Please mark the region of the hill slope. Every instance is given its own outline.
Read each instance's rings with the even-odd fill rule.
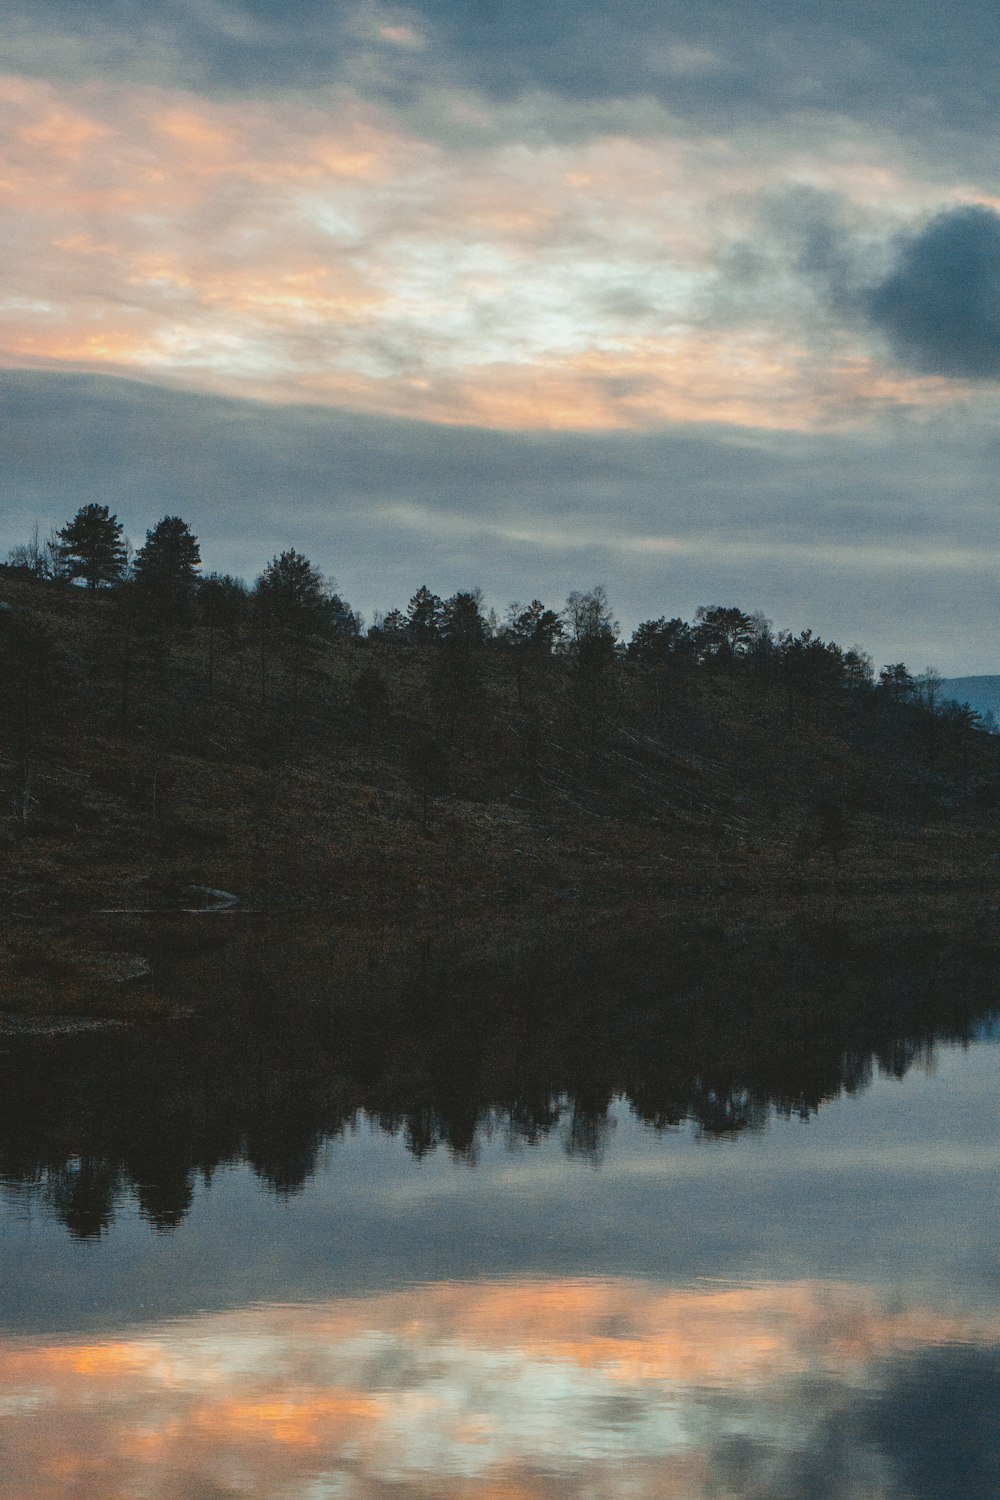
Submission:
[[[956,702],[966,704],[982,715],[991,714],[1000,723],[1000,675],[980,675],[965,677],[944,679],[941,684],[941,690],[946,697]]]
[[[220,889],[238,896],[240,912],[304,914],[355,935],[357,952],[404,930],[432,936],[573,933],[684,916],[753,921],[812,899],[819,913],[900,909],[930,895],[966,913],[995,879],[1000,793],[1000,741],[958,718],[779,659],[634,660],[615,653],[518,653],[496,640],[467,649],[394,645],[377,639],[266,634],[250,620],[220,631],[201,624],[165,635],[138,631],[113,595],[0,577],[0,703],[0,911],[0,1008],[122,1008],[125,993],[150,1001],[141,979],[151,939],[122,939],[128,912],[171,914],[174,947],[196,918],[179,915]]]

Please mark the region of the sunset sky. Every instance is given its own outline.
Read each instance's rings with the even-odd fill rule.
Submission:
[[[580,0],[158,0],[5,0],[0,83],[0,552],[93,499],[112,505],[136,542],[163,513],[181,513],[200,536],[205,566],[253,575],[281,547],[303,549],[362,611],[403,603],[422,581],[443,594],[479,583],[494,606],[537,595],[557,607],[569,589],[604,582],[623,625],[720,601],[762,610],[777,624],[867,645],[876,658],[956,673],[997,671],[1000,331],[999,13],[994,0],[836,1]]]

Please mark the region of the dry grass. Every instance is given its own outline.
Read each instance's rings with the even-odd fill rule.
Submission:
[[[0,1009],[138,1014],[163,1005],[155,980],[127,969],[155,947],[156,918],[97,917],[104,908],[170,910],[191,902],[190,887],[215,887],[240,896],[240,916],[169,917],[174,941],[214,924],[298,915],[335,924],[361,965],[373,951],[419,933],[472,954],[480,943],[517,945],[546,930],[593,941],[610,930],[713,913],[734,926],[801,911],[863,922],[982,928],[994,920],[1000,839],[996,813],[971,793],[998,784],[997,742],[980,737],[971,782],[947,766],[927,770],[917,741],[870,744],[833,709],[811,720],[797,716],[779,691],[705,673],[678,694],[664,725],[648,708],[645,683],[624,673],[614,712],[601,723],[578,705],[569,671],[553,667],[520,705],[510,664],[499,652],[481,657],[479,714],[467,722],[459,705],[444,713],[433,689],[434,657],[366,643],[312,641],[271,651],[262,699],[259,643],[249,629],[216,635],[213,690],[208,689],[208,633],[196,628],[133,661],[129,712],[123,721],[111,599],[21,582],[0,577],[0,599],[51,632],[63,679],[57,711],[34,730],[28,747],[0,728],[0,910]],[[407,744],[422,729],[449,743],[449,786],[431,799],[427,828],[407,766]],[[389,698],[370,739],[351,687],[362,667],[373,664],[385,675]],[[832,852],[815,810],[830,786],[847,790],[844,848]],[[31,806],[17,800],[29,759]]]

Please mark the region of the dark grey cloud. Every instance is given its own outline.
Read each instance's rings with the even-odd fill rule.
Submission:
[[[921,371],[974,380],[1000,380],[1000,216],[985,206],[970,205],[942,213],[904,243],[895,269],[867,295],[867,309],[874,325],[888,335],[900,360]]]
[[[861,326],[866,337],[870,336],[867,296],[874,278],[890,274],[895,258],[892,221],[870,206],[853,203],[844,193],[796,183],[761,193],[755,205],[753,223],[745,237],[723,246],[717,262],[718,275],[704,299],[703,313],[709,326],[729,328],[764,322],[773,328],[780,317],[786,318],[790,338],[800,337],[804,318],[813,348],[828,349]]]
[[[782,285],[785,307],[807,313],[813,347],[833,346],[845,334],[876,331],[888,344],[895,361],[911,371],[965,380],[994,381],[1000,378],[1000,216],[984,204],[972,203],[941,211],[915,231],[893,233],[889,222],[869,206],[860,207],[840,193],[797,185],[761,196],[758,208],[759,238],[729,246],[719,263],[721,273],[711,313],[726,326],[759,315],[761,305]]]
[[[561,0],[542,6],[531,0],[470,4],[460,0],[418,0],[413,9],[428,16],[479,84],[501,95],[540,85],[580,98],[651,92],[681,113],[812,108],[884,113],[890,96],[907,99],[929,121],[938,111],[988,121],[993,108],[991,74],[995,68],[1000,36],[997,8],[980,0],[957,0],[946,17],[932,0],[892,0],[876,6],[852,0],[824,7],[807,0],[764,0],[751,7],[724,0],[675,0],[667,7],[655,0],[621,0],[612,7],[599,0]]]
[[[0,473],[0,555],[27,535],[37,517],[45,530],[91,500],[112,505],[137,540],[162,514],[182,513],[201,538],[205,566],[255,575],[274,552],[293,544],[337,578],[348,599],[367,612],[405,601],[422,580],[442,593],[479,583],[496,606],[535,595],[558,605],[569,590],[604,580],[624,624],[665,613],[690,615],[700,603],[726,600],[763,610],[781,626],[813,627],[844,644],[862,641],[880,661],[906,659],[917,670],[931,662],[949,675],[996,671],[996,653],[980,622],[995,614],[1000,525],[996,502],[1000,445],[964,413],[930,422],[900,419],[858,435],[761,434],[720,427],[684,427],[639,434],[524,434],[428,425],[304,406],[289,407],[189,394],[106,378],[9,372],[0,377]]]
[[[343,77],[364,51],[368,83],[390,93],[445,79],[504,99],[541,89],[578,101],[653,96],[681,116],[753,118],[793,110],[828,110],[912,128],[995,134],[995,80],[1000,52],[1000,12],[991,0],[954,0],[944,15],[936,0],[889,0],[876,6],[851,0],[820,8],[811,0],[764,0],[751,7],[732,0],[620,0],[612,7],[599,0],[415,0],[399,5],[300,0],[163,0],[154,8],[135,0],[7,0],[4,26],[16,65],[67,68],[89,65],[103,55],[105,67],[126,66],[130,76],[155,77],[167,67],[177,81],[229,89],[323,84]],[[428,39],[424,51],[398,50],[391,66],[373,65],[370,45],[382,15],[388,23],[410,19]]]

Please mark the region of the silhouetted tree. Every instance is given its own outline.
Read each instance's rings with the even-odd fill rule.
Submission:
[[[940,701],[942,689],[942,678],[940,673],[929,665],[925,670],[915,681],[916,694],[932,715],[937,711]]]
[[[92,503],[81,508],[67,525],[57,532],[60,559],[70,578],[83,578],[90,590],[118,582],[124,574],[127,557],[122,525],[106,506]]]
[[[438,640],[440,636],[443,614],[443,602],[424,585],[418,589],[409,602],[407,613],[408,628],[411,639],[418,644],[428,644]]]
[[[487,636],[487,624],[482,612],[482,595],[479,589],[468,591],[459,591],[442,605],[439,631],[441,639],[450,645],[461,649],[472,650],[482,645]]]
[[[213,572],[199,579],[196,598],[197,616],[207,631],[207,661],[206,684],[210,696],[214,690],[217,633],[223,629],[233,629],[246,621],[249,605],[248,592],[242,579]]]
[[[292,692],[290,723],[298,724],[300,702],[299,693],[300,681],[305,665],[304,649],[307,637],[317,634],[355,636],[360,633],[361,620],[339,595],[333,592],[330,584],[307,558],[292,548],[273,559],[256,582],[255,597],[259,633],[260,693],[262,706],[268,699],[269,666],[275,644],[282,646],[285,667],[290,676]]]
[[[244,623],[247,618],[249,597],[247,587],[241,578],[212,572],[199,578],[197,593],[199,617],[202,623],[214,629],[232,629]]]
[[[546,608],[540,600],[534,598],[526,608],[514,602],[508,608],[508,614],[502,637],[505,643],[517,647],[524,647],[544,655],[550,655],[562,641],[564,630],[562,619],[555,611]]]
[[[927,769],[935,770],[943,725],[939,712],[942,687],[942,677],[933,667],[928,666],[920,676],[914,679],[913,700],[926,711],[922,716]]]
[[[36,578],[46,578],[50,576],[50,562],[48,550],[40,541],[39,524],[35,522],[31,536],[27,542],[17,544],[9,550],[6,560],[8,566],[29,574]]]
[[[596,733],[599,726],[607,716],[615,697],[615,666],[618,631],[604,587],[599,584],[587,591],[573,591],[567,598],[563,613],[567,637],[566,649],[571,658],[574,670],[572,682],[576,698],[587,717],[592,733]]]
[[[370,637],[381,639],[392,645],[403,645],[410,641],[409,622],[406,615],[396,607],[381,615],[377,612],[368,633]]]
[[[754,617],[733,606],[699,606],[695,613],[696,627],[695,634],[698,650],[703,660],[714,661],[724,664],[749,652],[757,637],[758,626]]]
[[[640,623],[626,647],[626,658],[640,667],[652,687],[657,717],[662,724],[668,698],[683,673],[694,664],[696,657],[694,634],[689,624],[677,617],[669,619],[661,618]]]
[[[272,559],[257,580],[256,595],[264,617],[272,624],[296,634],[318,632],[326,622],[329,594],[322,574],[305,556],[291,548]]]
[[[520,708],[524,706],[525,688],[546,674],[554,651],[562,642],[564,631],[562,619],[555,611],[546,608],[540,600],[535,599],[526,607],[514,602],[508,607],[507,620],[500,634],[500,640],[513,654],[518,702]]]
[[[795,638],[787,633],[779,637],[778,649],[782,675],[799,695],[817,695],[834,691],[842,686],[844,681],[844,667],[843,654],[837,645],[825,642],[807,629]]]
[[[885,664],[879,674],[879,687],[890,700],[897,702],[909,700],[916,691],[916,682],[903,662]]]
[[[326,626],[333,635],[345,638],[356,638],[360,636],[363,628],[363,617],[356,611],[336,592],[331,591],[328,595],[326,613]]]
[[[950,732],[957,747],[963,795],[967,798],[969,794],[972,753],[977,733],[989,732],[991,727],[987,720],[967,704],[945,700],[940,710],[943,723]]]
[[[604,640],[614,647],[618,636],[618,623],[614,619],[604,585],[598,584],[591,589],[584,591],[574,590],[567,597],[563,612],[563,618],[570,651],[577,651],[582,641]]]
[[[133,575],[138,601],[158,627],[182,624],[191,616],[195,600],[200,562],[199,545],[188,524],[178,516],[165,516],[146,534],[146,541],[135,556]]]
[[[589,718],[593,729],[611,713],[616,698],[615,639],[609,632],[583,636],[576,644],[574,659],[575,674],[574,683],[577,695]]]
[[[863,692],[871,688],[875,679],[871,657],[859,646],[853,646],[845,651],[843,655],[844,682],[851,691]]]
[[[694,634],[690,625],[681,618],[660,618],[643,622],[637,627],[626,648],[626,658],[646,666],[673,665],[683,660],[693,659],[695,648]]]

